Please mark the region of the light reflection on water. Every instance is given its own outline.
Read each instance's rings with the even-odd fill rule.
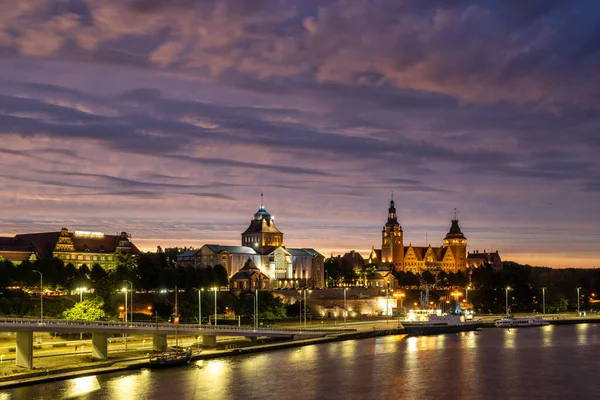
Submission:
[[[213,400],[238,398],[257,399],[334,399],[463,398],[600,398],[600,389],[595,384],[596,372],[600,366],[600,325],[578,325],[506,330],[500,329],[486,329],[481,332],[417,337],[395,336],[332,343],[219,359],[199,361],[186,367],[158,371],[147,370],[74,379],[0,392],[0,400],[81,398],[88,399],[185,399],[204,398]]]

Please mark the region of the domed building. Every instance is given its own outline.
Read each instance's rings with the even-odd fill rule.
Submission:
[[[234,276],[251,260],[254,266],[269,279],[271,288],[317,287],[324,286],[324,256],[311,248],[286,248],[284,244],[284,235],[275,225],[274,218],[266,209],[261,200],[261,205],[253,216],[247,229],[241,233],[241,246],[229,246],[209,244],[203,246],[197,254],[196,264],[200,267],[213,266],[219,264],[225,267],[230,277]]]

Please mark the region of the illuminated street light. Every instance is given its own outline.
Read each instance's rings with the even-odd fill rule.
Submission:
[[[80,298],[80,304],[82,301],[82,295],[84,291],[87,291],[87,288],[83,287],[77,288],[78,292],[79,290]],[[82,332],[80,332],[80,340],[84,339],[82,337]]]
[[[198,288],[198,296],[199,314],[199,324],[202,325],[202,318],[201,313],[202,315],[201,300],[201,292],[205,290],[202,288]]]
[[[121,291],[124,292],[125,296],[124,318],[125,325],[127,326],[127,308],[128,302],[127,297],[127,290],[126,288],[122,288]],[[127,333],[125,333],[124,336],[125,347],[125,351],[127,351]]]
[[[128,283],[130,286],[131,295],[130,296],[130,306],[131,304],[130,311],[131,315],[130,316],[130,322],[133,323],[133,286],[132,282],[128,280],[124,280],[123,282]]]
[[[210,289],[214,291],[214,325],[217,326],[217,294],[218,288],[216,287],[212,287],[214,288]]]
[[[41,272],[37,270],[33,270],[32,272],[37,273],[40,275],[40,318],[42,324],[43,322],[43,277]]]
[[[344,326],[346,326],[347,320],[347,298],[346,293],[348,289],[346,286],[343,290],[344,298]]]
[[[511,288],[507,286],[505,289],[506,297],[506,313],[507,317],[509,315],[508,300],[508,291],[512,289]]]

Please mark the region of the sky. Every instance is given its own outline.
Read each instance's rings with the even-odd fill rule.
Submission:
[[[131,233],[138,247],[200,246],[205,243],[236,244],[260,204],[260,192],[288,247],[314,247],[326,256],[353,250],[365,253],[379,245],[392,191],[407,244],[441,246],[455,208],[471,251],[498,250],[504,260],[556,267],[600,267],[600,4],[595,0],[300,0],[4,0],[0,6],[0,236],[61,229]]]

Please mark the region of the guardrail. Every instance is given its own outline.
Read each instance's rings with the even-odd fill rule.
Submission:
[[[0,318],[0,324],[38,324],[38,326],[78,326],[76,327],[84,326],[140,328],[164,328],[175,329],[175,324],[171,323],[124,322],[118,321],[97,321],[75,320],[53,319],[21,318]],[[345,328],[309,328],[305,329],[274,327],[263,327],[256,329],[249,327],[241,327],[225,325],[220,325],[178,324],[178,328],[187,330],[192,329],[204,330],[225,331],[270,332],[279,332],[302,333],[310,332],[321,333],[332,333],[355,332],[357,329]]]

